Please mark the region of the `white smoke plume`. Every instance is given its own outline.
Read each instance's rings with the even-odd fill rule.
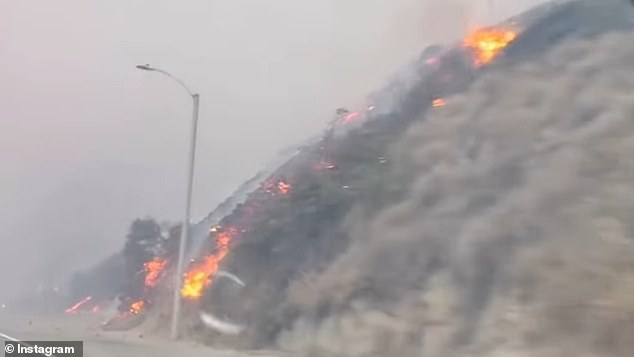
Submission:
[[[632,34],[612,34],[596,39],[565,43],[536,60],[486,74],[465,94],[447,99],[448,103],[402,136],[389,159],[394,165],[394,176],[405,180],[404,193],[401,202],[350,220],[352,245],[325,271],[295,283],[291,301],[305,316],[279,338],[280,345],[302,356],[372,356],[479,357],[630,356],[634,348],[634,239],[634,51]]]

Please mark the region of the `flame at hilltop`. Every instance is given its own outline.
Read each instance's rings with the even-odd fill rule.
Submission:
[[[463,41],[464,46],[472,50],[474,58],[474,65],[477,67],[487,64],[494,60],[506,46],[516,39],[517,35],[517,32],[509,29],[503,29],[493,28],[491,29],[478,29],[470,33]]]

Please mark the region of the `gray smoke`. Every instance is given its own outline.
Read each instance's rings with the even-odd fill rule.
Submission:
[[[597,39],[566,43],[533,61],[484,75],[466,94],[448,99],[448,106],[439,109],[400,138],[390,157],[396,177],[404,178],[403,199],[378,211],[350,217],[352,245],[326,270],[295,283],[291,300],[305,316],[279,338],[280,344],[302,356],[412,356],[438,357],[463,356],[629,356],[634,348],[634,240],[634,80],[634,37],[630,34],[610,34]]]

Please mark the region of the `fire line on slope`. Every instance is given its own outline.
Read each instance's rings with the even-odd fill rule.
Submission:
[[[238,232],[237,228],[231,227],[226,228],[217,226],[211,229],[211,233],[215,236],[216,242],[215,252],[203,258],[201,262],[191,267],[184,275],[184,282],[181,289],[181,295],[186,299],[195,300],[201,297],[205,288],[211,284],[213,275],[218,271],[221,261],[226,257],[229,252],[229,246],[231,242],[236,236]]]

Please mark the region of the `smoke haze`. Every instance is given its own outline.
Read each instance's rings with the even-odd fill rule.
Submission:
[[[485,2],[400,0],[396,1],[252,1],[92,1],[66,0],[53,2],[0,0],[0,119],[2,162],[0,220],[0,266],[4,283],[0,299],[26,289],[34,289],[37,283],[56,284],[75,268],[86,266],[120,248],[130,220],[150,214],[160,219],[179,220],[182,207],[190,103],[179,87],[156,75],[135,71],[134,65],[146,62],[174,73],[203,95],[194,201],[194,218],[200,218],[279,150],[319,131],[337,106],[359,104],[364,93],[379,87],[396,68],[419,53],[426,43],[456,39],[469,23],[500,18],[540,0],[497,4],[494,17],[486,10]]]
[[[280,339],[281,344],[306,356],[515,356],[629,356],[633,348],[634,290],[630,267],[634,266],[634,161],[632,89],[634,85],[634,51],[631,34],[612,34],[596,39],[566,43],[534,61],[489,73],[477,81],[467,93],[448,99],[449,104],[409,130],[393,149],[394,175],[406,179],[404,198],[398,203],[354,219],[350,235],[354,244],[323,272],[296,283],[294,303],[306,316]]]
[[[160,219],[180,220],[183,201],[186,148],[190,113],[188,100],[179,87],[164,78],[134,70],[137,63],[149,63],[173,72],[202,94],[198,160],[195,187],[194,218],[202,217],[280,149],[315,133],[329,120],[334,107],[358,102],[365,91],[375,88],[396,66],[418,52],[424,42],[419,2],[316,1],[312,2],[282,1],[100,1],[66,0],[53,2],[0,0],[0,109],[2,160],[0,222],[0,266],[5,284],[0,298],[18,287],[34,289],[36,278],[53,283],[71,270],[86,265],[122,247],[126,227],[133,218],[152,214]]]

